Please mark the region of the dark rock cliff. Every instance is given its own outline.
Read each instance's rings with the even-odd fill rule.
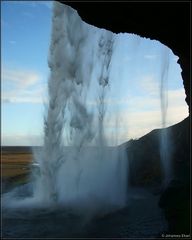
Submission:
[[[162,129],[156,129],[136,140],[132,140],[127,143],[127,150],[130,168],[129,181],[132,186],[155,187],[161,186],[163,175],[162,167],[161,166],[160,151],[159,147],[160,143],[160,136]],[[167,128],[169,139],[169,148],[173,179],[182,182],[189,182],[190,166],[190,120],[188,116],[187,118],[182,121],[176,124]]]
[[[130,185],[134,187],[143,187],[147,188],[154,193],[160,194],[159,206],[163,209],[166,218],[169,224],[169,233],[176,234],[189,234],[190,224],[190,164],[190,120],[189,117],[179,123],[167,128],[168,134],[170,138],[170,149],[169,147],[172,170],[172,180],[165,190],[161,186],[163,176],[159,151],[159,137],[161,129],[154,130],[137,140],[132,140],[127,143],[127,150],[129,162],[129,167],[130,171],[129,178]]]
[[[173,180],[170,182],[169,186],[165,189],[161,195],[159,205],[164,211],[166,219],[168,220],[169,226],[169,232],[172,234],[189,234],[190,232],[190,183],[190,168],[191,164],[190,163],[191,159],[190,152],[190,123],[189,117],[182,122],[171,127],[171,130],[174,147],[172,154],[173,168]]]

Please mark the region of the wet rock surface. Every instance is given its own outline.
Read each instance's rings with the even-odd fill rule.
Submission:
[[[165,216],[168,221],[169,225],[169,232],[175,234],[173,233],[184,234],[189,234],[190,230],[190,169],[190,121],[189,117],[183,121],[173,126],[171,129],[172,138],[174,142],[174,147],[172,155],[173,169],[173,179],[168,186],[162,193],[159,204],[162,209],[164,210]]]
[[[188,117],[182,121],[168,128],[168,133],[171,141],[170,150],[172,173],[172,179],[169,185],[164,190],[161,185],[163,176],[161,168],[159,150],[159,140],[158,136],[161,130],[154,130],[148,134],[139,139],[128,142],[128,155],[130,172],[129,179],[131,186],[144,187],[155,194],[161,194],[159,205],[162,209],[169,224],[169,228],[168,232],[174,234],[176,233],[181,234],[188,234],[190,230],[190,118]]]

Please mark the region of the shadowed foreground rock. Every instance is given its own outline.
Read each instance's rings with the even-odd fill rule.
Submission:
[[[189,117],[182,122],[177,124],[172,127],[172,137],[174,141],[175,148],[173,154],[173,162],[174,174],[173,179],[167,188],[162,194],[160,199],[159,206],[164,210],[166,219],[168,220],[169,226],[169,232],[172,234],[189,234],[190,232],[190,173],[190,125]]]
[[[143,187],[147,188],[154,193],[161,193],[159,205],[163,210],[169,225],[169,233],[174,234],[189,234],[190,228],[190,120],[188,116],[183,121],[168,128],[168,133],[170,137],[170,151],[172,170],[172,180],[165,190],[161,189],[161,184],[163,175],[162,173],[159,149],[159,136],[161,129],[155,130],[137,140],[132,140],[127,143],[127,148],[130,172],[129,177],[129,182],[132,187]]]
[[[165,218],[167,219],[169,226],[169,233],[172,234],[186,234],[186,235],[190,233],[190,189],[189,182],[183,183],[179,181],[173,180],[170,185],[162,194],[159,202],[159,206],[163,209],[165,214]]]

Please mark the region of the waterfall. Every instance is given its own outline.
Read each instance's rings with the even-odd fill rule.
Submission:
[[[48,81],[48,103],[44,119],[44,143],[42,149],[34,154],[35,161],[37,168],[31,170],[34,178],[32,196],[24,198],[21,202],[12,200],[14,205],[33,204],[43,206],[68,206],[95,214],[108,212],[126,206],[129,195],[128,180],[129,171],[126,144],[120,146],[110,147],[111,143],[116,143],[123,131],[124,136],[123,142],[128,139],[127,132],[144,119],[134,118],[131,114],[135,114],[138,98],[144,97],[151,92],[147,88],[147,94],[143,92],[149,83],[144,81],[146,87],[142,89],[142,77],[145,73],[144,67],[134,66],[134,61],[139,62],[138,55],[147,51],[148,43],[144,42],[144,51],[139,49],[140,37],[131,34],[122,39],[122,34],[117,35],[109,31],[91,26],[83,22],[75,10],[64,4],[54,2],[53,6],[52,27],[51,39],[48,63],[50,74]],[[171,178],[170,144],[170,137],[167,128],[168,90],[169,56],[169,49],[163,46],[160,50],[162,54],[161,58],[160,86],[158,90],[160,94],[161,114],[162,127],[159,139],[160,151],[160,157],[162,162],[163,186],[167,186]],[[122,101],[124,105],[114,118],[115,108],[117,111],[117,103]],[[124,128],[123,124],[128,122],[133,117],[133,125]],[[132,110],[127,103],[129,96],[128,91],[133,102]],[[121,73],[125,62],[130,69],[126,69],[125,74]],[[151,61],[153,56],[144,57]],[[125,109],[130,111],[127,117]],[[159,95],[154,100],[159,101]],[[124,91],[120,87],[121,81]],[[125,54],[130,58],[125,59]],[[122,94],[124,99],[120,99]],[[111,100],[112,105],[108,104]],[[117,61],[114,60],[117,55]]]
[[[110,66],[113,56],[113,51],[115,39],[115,35],[107,30],[101,30],[93,39],[94,32],[81,20],[76,11],[66,5],[55,2],[54,5],[52,21],[52,31],[49,61],[50,75],[48,87],[49,93],[49,101],[47,113],[44,120],[44,144],[43,149],[37,160],[39,164],[40,173],[36,175],[36,183],[34,189],[34,197],[45,203],[72,205],[79,208],[84,207],[91,209],[97,210],[101,208],[105,211],[110,208],[118,207],[122,207],[126,204],[127,196],[127,158],[123,147],[109,148],[107,142],[104,127],[104,123],[106,110],[105,97],[109,87],[110,77]],[[88,106],[88,102],[87,98],[91,84],[97,84],[98,91],[97,100],[97,111],[92,111]],[[92,77],[93,67],[97,66],[97,73],[95,78]]]
[[[161,118],[162,128],[160,134],[160,155],[162,166],[163,171],[163,175],[162,186],[166,187],[170,181],[171,177],[171,161],[170,150],[171,152],[170,143],[170,138],[168,130],[166,127],[167,120],[168,100],[168,82],[169,64],[169,60],[170,50],[167,48],[163,46],[162,53],[162,63],[161,67],[160,86],[160,93],[161,113]]]

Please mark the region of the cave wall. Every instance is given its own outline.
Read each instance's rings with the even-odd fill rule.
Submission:
[[[190,39],[190,1],[176,2],[177,1],[157,2],[117,2],[89,2],[87,1],[81,2],[59,1],[68,5],[77,10],[82,19],[86,22],[97,27],[106,29],[116,33],[133,33],[153,40],[157,40],[171,49],[175,55],[179,57],[178,63],[181,65],[183,82],[186,95],[186,101],[189,107],[189,113],[190,111],[190,93]]]

